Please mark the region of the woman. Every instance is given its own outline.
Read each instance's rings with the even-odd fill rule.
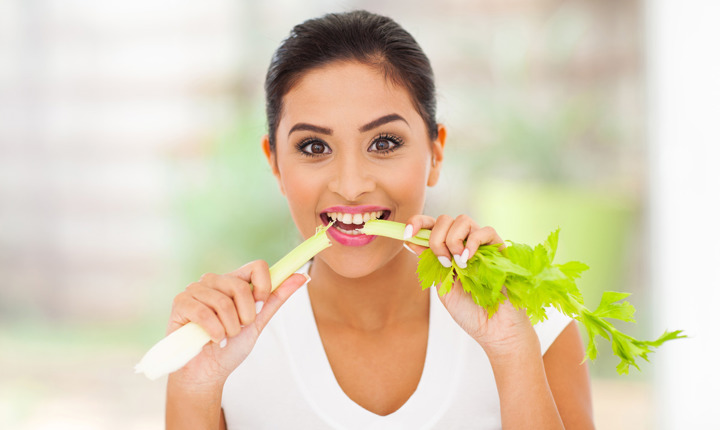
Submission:
[[[329,15],[297,25],[274,54],[266,79],[268,131],[261,144],[300,233],[308,238],[318,225],[336,221],[329,231],[333,244],[271,294],[267,263],[257,260],[225,275],[207,274],[175,298],[168,332],[192,320],[205,328],[214,339],[193,361],[168,378],[167,423],[169,428],[440,428],[527,429],[592,428],[588,373],[576,324],[558,313],[534,328],[523,310],[516,310],[506,302],[490,320],[457,281],[451,292],[440,298],[435,291],[421,289],[415,273],[420,247],[380,237],[363,236],[354,231],[365,219],[380,218],[406,222],[408,238],[422,228],[431,229],[430,248],[446,267],[454,259],[461,268],[480,245],[503,243],[493,228],[481,227],[468,216],[423,216],[426,188],[438,182],[447,130],[435,121],[434,83],[429,61],[413,38],[390,19],[362,11]]]

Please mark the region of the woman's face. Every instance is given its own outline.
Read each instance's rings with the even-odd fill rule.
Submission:
[[[336,220],[328,232],[334,245],[318,255],[339,274],[348,277],[359,277],[374,271],[394,258],[401,249],[401,243],[392,239],[361,235],[354,231],[370,218],[381,218],[403,222],[412,215],[423,213],[426,186],[436,183],[442,158],[445,130],[440,125],[438,140],[431,142],[424,122],[414,106],[407,90],[395,85],[374,68],[355,62],[336,62],[307,72],[283,98],[283,109],[276,133],[276,153],[271,153],[266,136],[263,143],[266,154],[283,193],[287,197],[292,217],[304,238],[314,234],[317,226]]]

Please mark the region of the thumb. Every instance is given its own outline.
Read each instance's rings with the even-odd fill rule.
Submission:
[[[295,293],[298,289],[310,281],[309,275],[305,274],[295,273],[282,282],[278,288],[274,290],[264,304],[261,311],[257,315],[255,323],[260,331],[265,327],[272,317],[291,295]]]

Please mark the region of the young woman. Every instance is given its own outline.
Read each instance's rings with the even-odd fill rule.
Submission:
[[[524,311],[505,303],[491,319],[456,282],[451,292],[440,298],[434,290],[421,290],[416,274],[417,255],[423,248],[386,238],[361,235],[354,231],[365,219],[380,218],[406,222],[409,235],[423,228],[431,229],[430,248],[442,263],[464,265],[481,244],[503,243],[491,227],[482,227],[468,216],[423,216],[426,188],[438,182],[446,137],[445,127],[435,122],[434,81],[429,61],[413,38],[391,19],[362,11],[328,15],[296,26],[274,55],[266,79],[268,131],[261,144],[302,237],[313,235],[317,226],[337,220],[329,230],[333,244],[271,294],[267,262],[257,260],[227,274],[206,274],[175,298],[168,332],[192,320],[206,329],[213,339],[195,359],[169,377],[166,415],[168,428],[209,429],[261,428],[436,429],[584,429],[593,427],[588,372],[583,360],[583,346],[575,323],[558,313],[533,328]]]

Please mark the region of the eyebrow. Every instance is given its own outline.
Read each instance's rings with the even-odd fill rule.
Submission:
[[[407,121],[401,116],[397,114],[389,114],[372,121],[364,125],[358,129],[361,132],[365,132],[385,124],[395,121],[402,121],[409,125]]]
[[[407,121],[401,116],[397,114],[388,114],[372,121],[360,127],[357,131],[365,132],[394,121],[402,121],[409,125]],[[322,134],[329,135],[333,135],[333,130],[328,128],[305,123],[297,123],[289,130],[288,136],[295,131],[310,131]]]

